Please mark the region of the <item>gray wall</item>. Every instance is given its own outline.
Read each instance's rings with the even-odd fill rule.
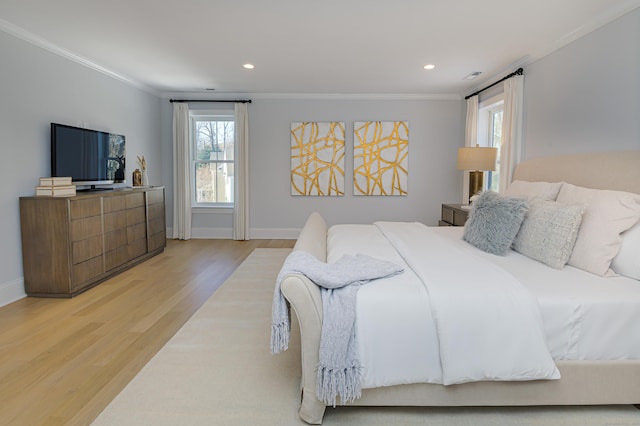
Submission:
[[[18,197],[34,195],[39,176],[50,176],[50,123],[55,122],[115,132],[126,136],[127,176],[128,181],[134,168],[136,155],[144,155],[148,161],[151,182],[159,184],[160,154],[158,143],[160,139],[160,99],[120,81],[54,54],[0,31],[0,56],[2,60],[0,79],[0,142],[2,149],[0,164],[0,233],[3,237],[0,243],[0,305],[24,295]]]
[[[258,100],[252,107],[250,118],[251,138],[251,227],[257,231],[277,228],[300,227],[311,211],[319,211],[329,223],[365,223],[377,220],[421,221],[435,226],[440,215],[440,205],[444,202],[456,202],[461,196],[459,189],[462,176],[455,168],[457,148],[464,144],[464,105],[460,100],[406,101],[399,100],[333,101],[266,101]],[[353,121],[401,121],[409,121],[409,176],[407,196],[353,196]],[[291,121],[344,121],[346,125],[345,146],[345,195],[341,197],[303,197],[290,195],[290,125]]]
[[[257,99],[249,105],[250,159],[250,225],[252,238],[294,238],[311,211],[319,211],[329,223],[347,222],[360,223],[382,220],[421,221],[435,226],[440,215],[440,204],[444,202],[457,202],[461,197],[461,174],[455,168],[457,148],[463,145],[464,102],[457,100],[291,100]],[[353,122],[369,120],[390,121],[404,120],[409,122],[409,196],[378,197],[353,196]],[[344,121],[346,126],[345,195],[340,197],[307,197],[290,195],[290,125],[291,121]],[[231,226],[232,216],[219,212],[209,214],[197,213],[193,215],[194,235],[225,235],[220,230]],[[163,108],[163,122],[170,120],[171,108]],[[166,183],[172,179],[171,169],[167,168],[163,176]],[[171,142],[168,137],[162,140],[170,146]],[[169,147],[164,147],[163,152],[170,152]],[[168,217],[172,219],[173,213],[168,211]]]
[[[524,127],[525,158],[529,158],[579,152],[590,152],[612,150],[640,150],[640,8],[631,12],[532,64],[525,68]]]

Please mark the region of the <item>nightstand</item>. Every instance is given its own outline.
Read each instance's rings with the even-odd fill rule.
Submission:
[[[442,204],[441,216],[441,220],[439,222],[439,226],[463,226],[468,219],[469,209],[463,209],[461,204]]]

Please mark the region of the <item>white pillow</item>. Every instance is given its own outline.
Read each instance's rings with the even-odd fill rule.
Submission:
[[[527,200],[531,200],[535,198],[541,198],[546,200],[555,201],[562,185],[562,182],[556,182],[552,183],[546,182],[533,182],[514,180],[510,185],[505,192],[504,195],[514,197],[526,198]]]
[[[617,255],[613,260],[611,264],[611,268],[614,272],[640,281],[640,221],[636,225],[622,234],[622,244],[620,250]]]
[[[568,264],[600,276],[611,276],[616,274],[610,268],[610,264],[620,249],[622,238],[620,234],[628,229],[640,220],[640,195],[621,191],[589,189],[564,183],[561,188],[557,198],[558,203],[569,204],[585,204],[586,207],[573,251]]]
[[[516,251],[556,269],[562,269],[567,262],[572,252],[578,233],[585,207],[581,205],[566,205],[540,198],[536,198],[530,202],[529,209],[514,241],[513,247]]]

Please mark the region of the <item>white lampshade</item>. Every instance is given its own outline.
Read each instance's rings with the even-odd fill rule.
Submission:
[[[495,171],[496,169],[497,148],[483,147],[466,147],[458,149],[457,166],[457,170],[488,171]]]

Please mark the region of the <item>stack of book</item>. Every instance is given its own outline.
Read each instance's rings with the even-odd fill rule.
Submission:
[[[70,196],[76,196],[76,186],[72,184],[72,177],[41,177],[39,181],[39,186],[36,187],[36,196],[51,196],[55,197]]]

